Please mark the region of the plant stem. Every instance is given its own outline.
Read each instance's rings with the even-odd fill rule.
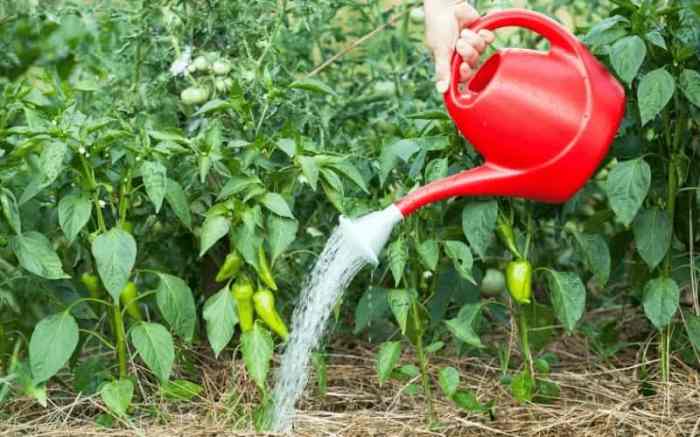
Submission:
[[[127,357],[126,348],[125,329],[119,301],[118,300],[114,302],[113,311],[113,319],[116,341],[116,347],[119,365],[119,375],[121,379],[125,378],[127,375]]]
[[[416,340],[415,347],[420,367],[421,375],[421,379],[428,406],[428,422],[431,423],[435,420],[432,394],[430,384],[428,369],[428,361],[423,346],[423,339],[421,334],[418,334]],[[411,314],[414,319],[414,326],[421,326],[421,321],[419,317],[418,309],[415,302],[412,307]]]
[[[516,303],[518,309],[516,315],[518,326],[518,331],[521,349],[530,378],[534,378],[534,365],[529,344],[529,336],[527,319],[524,312],[525,310],[524,306]]]
[[[124,225],[129,204],[129,197],[131,193],[132,187],[132,172],[130,167],[127,171],[126,180],[122,185],[120,201],[119,206],[119,224]]]
[[[13,352],[7,367],[6,376],[8,376],[15,372],[19,359],[19,354],[22,340],[19,336],[14,343]],[[2,404],[7,397],[10,391],[11,383],[8,382],[0,387],[0,404]]]

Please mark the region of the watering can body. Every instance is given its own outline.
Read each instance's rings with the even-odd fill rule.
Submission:
[[[462,60],[456,54],[452,66],[453,82],[444,97],[448,112],[461,133],[484,158],[485,163],[481,166],[432,183],[409,194],[396,205],[404,216],[427,204],[455,196],[503,196],[524,198],[547,203],[562,203],[568,200],[586,183],[605,157],[619,127],[625,108],[625,90],[619,83],[577,38],[556,22],[541,14],[519,9],[512,9],[487,15],[470,28],[475,31],[514,26],[526,28],[542,35],[550,41],[550,50],[546,52],[523,49],[502,49],[486,61],[469,81],[463,91],[459,90],[456,81]]]

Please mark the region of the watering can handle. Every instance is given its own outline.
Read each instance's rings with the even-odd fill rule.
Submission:
[[[491,13],[481,18],[469,27],[472,31],[477,32],[484,29],[489,30],[495,30],[499,28],[515,26],[528,29],[546,38],[550,42],[551,52],[562,52],[571,56],[580,57],[577,50],[578,40],[561,25],[545,15],[524,9],[514,8]],[[456,51],[452,60],[452,78],[450,88],[445,94],[445,98],[457,102],[462,101],[466,96],[461,96],[458,89],[459,79],[459,69],[462,62],[462,58]]]

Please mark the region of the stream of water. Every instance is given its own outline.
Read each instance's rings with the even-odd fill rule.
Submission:
[[[296,402],[301,396],[308,381],[310,357],[322,337],[332,310],[345,289],[359,271],[368,263],[376,265],[378,256],[389,237],[393,228],[403,217],[396,207],[392,206],[384,210],[353,220],[341,217],[339,226],[335,229],[305,282],[292,318],[291,335],[277,371],[277,379],[273,394],[273,415],[271,425],[273,432],[290,432],[293,423]]]

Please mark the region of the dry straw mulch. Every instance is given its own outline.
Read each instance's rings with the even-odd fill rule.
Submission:
[[[500,383],[497,362],[470,358],[435,359],[430,369],[435,375],[440,367],[450,365],[459,369],[462,376],[462,386],[473,389],[481,401],[495,400],[495,419],[460,410],[437,393],[435,407],[439,423],[429,427],[425,422],[426,405],[421,395],[411,396],[404,391],[408,383],[391,382],[381,387],[377,384],[374,357],[368,345],[360,344],[335,344],[328,358],[328,388],[326,396],[321,399],[313,385],[309,386],[296,421],[294,435],[305,436],[564,436],[570,437],[585,436],[700,436],[700,373],[675,359],[669,385],[657,384],[655,396],[640,395],[640,369],[656,370],[657,363],[632,354],[620,355],[626,362],[603,364],[585,352],[584,340],[576,337],[562,340],[552,348],[562,361],[554,370],[550,378],[561,386],[561,399],[549,405],[519,405],[512,400],[507,388]],[[257,393],[251,381],[247,380],[241,363],[213,362],[203,353],[201,357],[203,393],[195,401],[180,404],[163,401],[147,394],[155,392],[154,387],[138,387],[137,391],[143,402],[138,408],[139,415],[111,429],[101,429],[95,426],[94,417],[104,408],[97,397],[71,397],[59,387],[52,387],[49,408],[43,409],[28,400],[16,400],[2,413],[8,415],[0,425],[0,436],[146,436],[150,437],[193,436],[256,435],[249,420],[257,402]],[[413,358],[406,355],[401,362],[408,363]]]

